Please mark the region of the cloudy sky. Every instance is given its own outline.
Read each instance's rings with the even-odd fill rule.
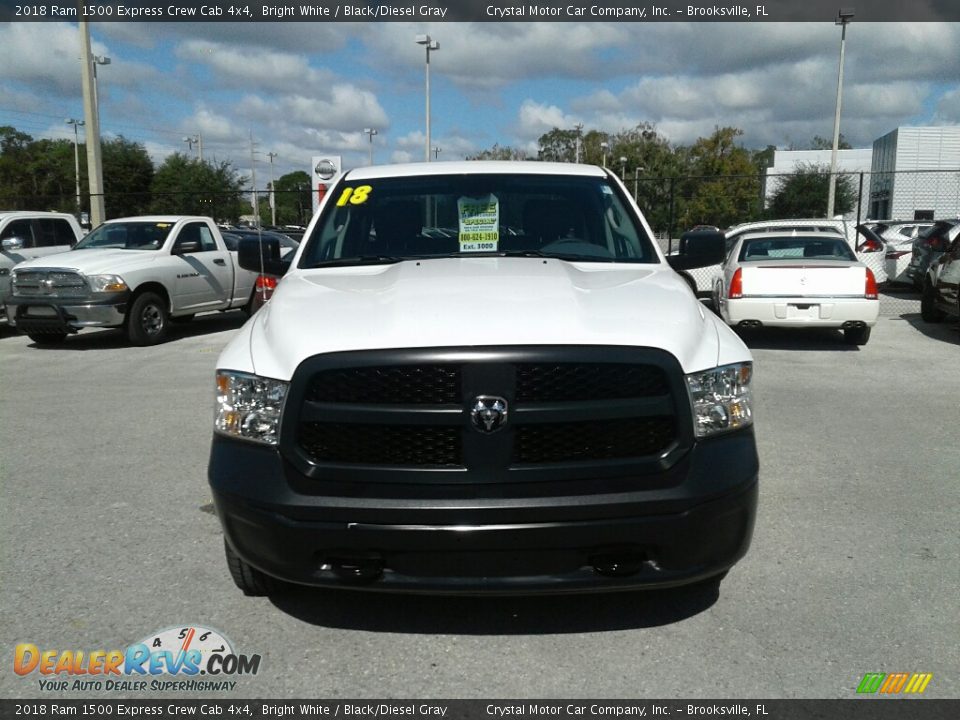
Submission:
[[[651,25],[624,23],[333,24],[313,23],[125,23],[92,23],[93,54],[110,56],[112,63],[99,69],[101,123],[104,136],[123,135],[144,145],[157,162],[173,152],[188,152],[183,136],[202,134],[205,158],[230,161],[243,174],[251,168],[250,135],[255,143],[258,187],[269,180],[268,153],[275,153],[274,174],[309,169],[313,154],[342,154],[347,167],[367,163],[368,139],[364,127],[377,128],[373,151],[377,162],[420,160],[424,154],[424,51],[414,36],[428,32],[441,46],[431,57],[432,144],[441,149],[439,160],[454,160],[497,143],[536,152],[536,138],[553,127],[597,129],[615,132],[649,120],[674,143],[689,143],[718,125],[741,127],[745,146],[805,146],[814,135],[832,136],[840,31],[833,23],[666,23]],[[900,125],[953,124],[960,122],[960,23],[852,23],[847,33],[842,131],[855,147],[868,147],[874,139]],[[73,138],[64,118],[83,117],[77,24],[15,22],[0,26],[0,125],[11,125],[35,137]]]

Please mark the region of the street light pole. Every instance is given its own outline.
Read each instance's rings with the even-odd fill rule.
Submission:
[[[378,131],[373,128],[364,128],[364,133],[368,134],[369,138],[369,157],[368,164],[373,166],[373,136],[377,135]]]
[[[832,218],[834,214],[835,204],[836,178],[842,94],[846,27],[854,16],[854,8],[840,8],[835,24],[842,26],[836,104],[829,184],[826,218]]]
[[[85,125],[85,121],[71,118],[64,121],[68,124],[73,125],[75,136],[75,170],[76,192],[76,209],[79,218],[81,210],[80,185],[79,154],[78,148],[79,144],[78,135],[78,127]]]
[[[433,41],[429,35],[424,34],[416,36],[416,43],[425,46],[426,52],[425,78],[426,118],[425,159],[428,163],[431,159],[431,121],[430,98],[430,56],[431,50],[435,51],[439,49],[439,41]]]
[[[620,176],[621,180],[625,180],[625,168],[627,160],[627,157],[621,155],[620,159],[621,167],[621,172]]]
[[[109,58],[95,58],[92,54],[88,20],[79,20],[82,73],[82,88],[84,108],[84,122],[86,130],[86,142],[88,173],[88,187],[90,199],[90,225],[95,228],[105,220],[105,204],[103,194],[103,179],[98,101],[95,70],[96,64],[108,64]],[[79,0],[78,5],[80,16],[84,17],[85,0]]]
[[[600,147],[602,152],[602,167],[606,169],[607,163],[607,152],[609,148],[609,143],[604,141],[600,143]]]
[[[574,126],[577,133],[575,143],[575,163],[579,164],[581,157],[581,134],[584,124],[580,123]]]
[[[434,160],[438,160],[439,155],[442,150],[440,147],[435,147],[433,148]]]

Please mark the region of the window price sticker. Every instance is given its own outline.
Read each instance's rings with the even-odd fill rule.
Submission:
[[[494,194],[478,197],[459,197],[458,202],[459,232],[459,246],[460,252],[488,252],[497,250],[499,241],[499,200]]]

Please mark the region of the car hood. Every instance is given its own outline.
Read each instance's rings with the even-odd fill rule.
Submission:
[[[716,320],[692,295],[682,279],[667,266],[564,262],[548,258],[439,258],[376,266],[299,270],[283,279],[269,303],[251,320],[247,332],[254,373],[289,380],[301,361],[316,354],[342,351],[423,347],[506,345],[610,345],[658,347],[673,353],[687,373],[717,365],[719,340]],[[730,362],[749,358],[749,352],[743,349]],[[239,356],[225,351],[225,362]]]
[[[110,248],[93,248],[89,249],[73,250],[45,256],[26,261],[18,265],[18,269],[64,268],[74,270],[84,274],[120,274],[126,270],[154,262],[160,256],[162,251],[131,250]]]

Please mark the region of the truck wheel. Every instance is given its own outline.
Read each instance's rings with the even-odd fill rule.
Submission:
[[[128,313],[127,322],[127,334],[131,343],[140,346],[154,345],[161,342],[166,337],[169,326],[169,318],[165,302],[161,296],[153,292],[148,291],[137,296],[133,302]]]
[[[280,582],[256,569],[245,562],[236,554],[225,540],[224,546],[227,563],[232,579],[238,588],[247,596],[267,596],[276,594],[283,587]]]
[[[945,313],[935,306],[935,292],[932,285],[928,282],[924,284],[921,300],[921,317],[926,322],[934,323],[942,321]]]
[[[38,346],[48,346],[62,343],[67,338],[67,333],[58,333],[27,333],[28,337]]]
[[[867,344],[871,334],[871,328],[867,325],[862,327],[848,328],[843,331],[844,337],[844,341],[848,344],[860,346]]]

